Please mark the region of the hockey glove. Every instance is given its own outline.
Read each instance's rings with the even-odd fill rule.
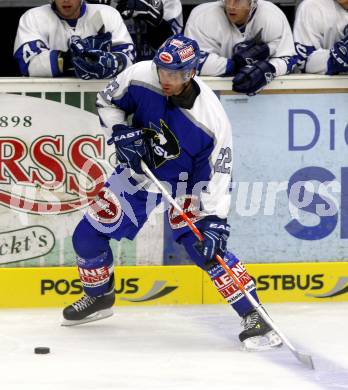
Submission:
[[[154,27],[158,26],[161,22],[163,18],[163,5],[162,0],[120,0],[118,3],[116,8],[120,13],[123,19],[129,19],[133,17],[141,19],[145,21],[150,25]]]
[[[120,124],[113,126],[113,130],[112,137],[107,142],[110,146],[113,142],[115,146],[117,159],[123,165],[134,170],[137,173],[142,174],[141,163],[142,158],[150,167],[149,159],[151,161],[151,151],[143,135],[143,130]]]
[[[239,73],[234,77],[233,82],[233,89],[235,92],[244,93],[250,96],[254,95],[258,92],[267,84],[273,80],[275,75],[275,69],[273,65],[265,61],[260,61],[252,65],[247,65],[240,69]]]
[[[111,43],[112,45],[111,36],[112,36],[110,32],[105,32],[107,33],[102,33],[82,39],[80,37],[74,36],[71,38],[69,46],[72,53],[74,57],[79,56],[83,57],[85,53],[89,51],[94,49],[99,50],[110,52],[111,50]]]
[[[343,39],[336,42],[330,51],[330,56],[328,62],[328,69],[327,74],[332,75],[340,73],[344,73],[348,72],[348,34]]]
[[[233,51],[233,55],[232,59],[233,59],[238,70],[247,65],[252,65],[258,61],[264,61],[269,58],[270,54],[269,46],[265,43],[261,42],[257,43],[253,40],[241,42],[234,46]]]
[[[94,79],[105,79],[110,78],[116,75],[122,71],[126,66],[126,59],[122,54],[118,53],[114,53],[106,52],[99,50],[90,50],[82,57],[73,57],[72,61],[74,65],[75,71],[76,76],[80,78],[85,80]]]
[[[201,255],[206,259],[206,264],[208,264],[215,259],[216,254],[223,256],[226,249],[227,240],[229,236],[230,230],[230,226],[225,219],[221,219],[214,216],[210,216],[205,218],[198,224],[204,239],[203,241],[199,241],[194,244],[194,249]]]

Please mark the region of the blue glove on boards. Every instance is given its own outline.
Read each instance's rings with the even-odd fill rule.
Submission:
[[[195,250],[206,259],[207,264],[214,260],[216,254],[223,256],[226,249],[227,240],[229,236],[230,230],[230,226],[225,219],[221,219],[215,216],[208,216],[198,223],[198,226],[204,239],[203,241],[199,241],[194,244]]]
[[[332,75],[340,73],[344,73],[348,72],[348,34],[344,38],[336,42],[333,46],[330,51],[330,56],[328,62],[328,74]]]
[[[96,50],[92,49],[85,53],[84,57],[73,57],[72,62],[75,68],[76,76],[80,78],[85,80],[94,79],[103,79],[110,78],[121,72],[124,69],[126,60],[121,54],[115,53],[106,52],[101,50]]]
[[[102,33],[84,38],[83,39],[77,36],[72,36],[70,42],[69,47],[71,51],[73,56],[83,56],[90,50],[95,50],[110,51],[112,44],[112,39],[111,41],[112,36],[110,32]]]
[[[234,46],[233,51],[233,55],[232,59],[234,60],[237,67],[239,69],[247,65],[251,65],[258,61],[264,61],[269,58],[270,54],[269,46],[265,43],[261,42],[257,43],[253,40],[241,42]]]
[[[233,90],[237,92],[244,93],[250,96],[254,95],[258,92],[267,84],[273,80],[276,71],[273,65],[268,62],[264,61],[259,61],[251,65],[247,65],[240,69],[236,75],[233,80]]]
[[[69,51],[72,57],[71,61],[74,67],[76,76],[84,80],[93,79],[103,79],[113,77],[122,71],[126,66],[127,61],[124,55],[120,53],[111,53],[111,48],[112,44],[110,31],[91,36],[82,39],[76,35],[72,37],[69,44]]]

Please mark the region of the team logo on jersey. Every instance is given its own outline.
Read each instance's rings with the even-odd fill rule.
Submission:
[[[151,122],[150,127],[143,129],[145,135],[149,140],[151,148],[153,152],[153,162],[156,169],[169,160],[177,158],[180,154],[180,148],[179,143],[177,139],[173,133],[162,119],[160,119],[160,128],[159,128]]]
[[[166,64],[169,64],[173,62],[173,58],[171,54],[167,52],[162,52],[161,54],[160,52],[159,58],[161,61],[162,62]]]
[[[185,48],[178,51],[178,54],[182,62],[186,62],[190,60],[195,57],[195,54],[194,49],[192,45],[189,45],[189,46]]]
[[[122,214],[122,210],[121,205],[118,199],[114,193],[107,187],[103,187],[93,202],[88,209],[87,212],[92,218],[98,222],[104,223],[108,224],[117,222],[120,218]]]

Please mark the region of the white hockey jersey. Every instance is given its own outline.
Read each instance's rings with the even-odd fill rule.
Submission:
[[[194,194],[198,191],[203,208],[203,213],[207,215],[216,215],[222,218],[226,218],[229,210],[231,196],[229,191],[232,171],[232,132],[229,120],[220,102],[214,92],[201,80],[195,76],[195,80],[200,88],[200,93],[191,109],[184,109],[173,105],[162,92],[159,82],[156,68],[151,61],[142,61],[128,68],[109,83],[105,90],[98,94],[97,105],[101,123],[109,137],[112,132],[112,127],[116,124],[125,124],[126,113],[133,114],[132,123],[135,128],[148,128],[153,132],[152,139],[156,140],[153,149],[155,164],[153,170],[157,178],[170,184],[173,196],[178,195],[176,191],[179,180],[187,181],[179,184],[186,187],[188,193]],[[136,181],[143,181],[143,175],[135,175]]]
[[[223,2],[219,1],[210,3],[202,4],[193,9],[190,15],[185,28],[185,35],[197,41],[203,54],[202,59],[203,64],[200,74],[214,76],[225,75],[228,67],[228,59],[232,59],[232,53],[234,46],[240,42],[252,39],[261,31],[261,40],[269,46],[271,59],[268,61],[276,68],[276,76],[283,75],[287,73],[291,70],[287,60],[296,54],[293,39],[292,31],[284,13],[275,5],[268,1],[262,0],[258,0],[257,8],[253,16],[246,26],[244,31],[229,22],[224,10]]]
[[[104,26],[104,32],[112,32],[112,51],[115,52],[123,53],[127,59],[128,66],[133,63],[135,55],[133,42],[121,17],[117,10],[107,5],[101,5],[87,4],[83,3],[81,10],[81,15],[78,19],[75,27],[71,26],[68,21],[61,18],[55,13],[50,4],[45,5],[33,8],[24,13],[20,19],[14,46],[14,55],[18,62],[22,74],[27,76],[40,77],[53,77],[61,75],[58,68],[58,55],[59,51],[67,51],[69,42],[72,36],[77,36],[81,38],[85,38],[92,35],[96,35],[100,29]]]
[[[328,70],[328,62],[330,55],[330,50],[336,42],[344,37],[348,32],[348,12],[334,0],[303,0],[297,9],[294,26],[294,37],[296,49],[301,61],[301,67],[306,73],[326,74]]]
[[[291,70],[288,64],[288,59],[296,54],[291,29],[284,13],[275,5],[269,1],[259,0],[256,11],[251,19],[247,24],[244,31],[229,22],[224,10],[223,2],[219,1],[200,5],[193,9],[187,22],[185,30],[185,35],[197,41],[202,52],[206,52],[202,57],[203,67],[202,65],[200,75],[221,76],[226,74],[228,63],[228,59],[232,58],[232,51],[234,46],[238,43],[254,38],[261,30],[261,40],[269,46],[271,59],[268,61],[276,68],[276,76],[280,76],[287,73]]]

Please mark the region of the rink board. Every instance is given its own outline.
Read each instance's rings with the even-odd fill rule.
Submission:
[[[196,266],[125,266],[116,268],[116,305],[146,305],[169,304],[212,304],[224,302],[212,285],[207,275]],[[263,302],[293,302],[348,301],[348,263],[288,263],[286,264],[248,264],[247,268],[250,274],[254,277],[257,284],[259,296]],[[62,307],[73,302],[81,296],[82,290],[77,271],[75,267],[51,267],[49,268],[26,268],[2,269],[0,273],[0,307],[4,308],[27,307]]]

